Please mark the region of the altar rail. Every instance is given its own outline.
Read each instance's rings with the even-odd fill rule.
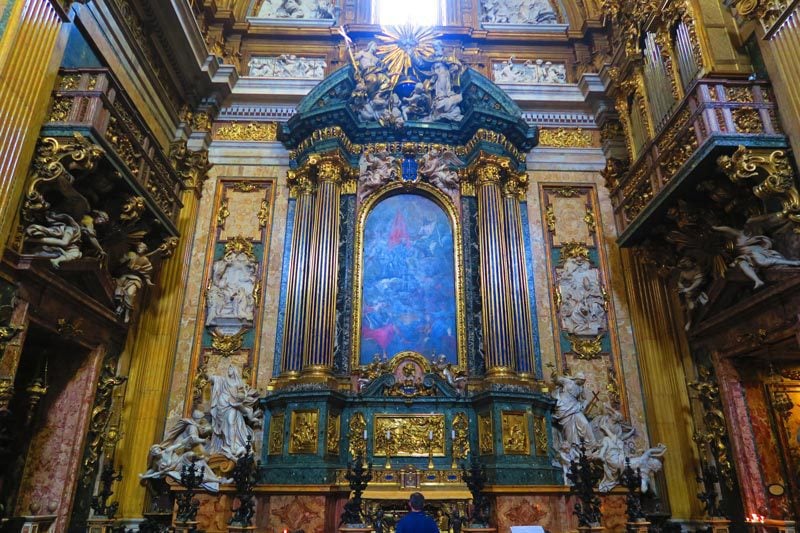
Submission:
[[[59,82],[54,93],[50,111],[43,132],[44,136],[55,136],[69,132],[89,130],[94,138],[107,145],[119,160],[120,164],[127,168],[133,179],[152,200],[171,223],[175,224],[181,205],[179,198],[181,180],[153,134],[146,125],[107,69],[61,69]]]
[[[693,85],[668,122],[644,148],[636,161],[617,183],[611,184],[611,197],[618,226],[621,231],[636,223],[640,223],[647,215],[641,216],[659,195],[672,190],[675,183],[686,176],[710,151],[715,145],[732,146],[758,142],[762,144],[772,142],[783,144],[785,140],[777,120],[776,108],[768,83],[761,81],[739,80],[700,79]]]

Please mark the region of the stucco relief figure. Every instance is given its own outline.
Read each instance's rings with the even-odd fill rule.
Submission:
[[[283,54],[278,57],[252,57],[249,62],[249,77],[256,77],[287,78],[302,79],[324,79],[325,60],[321,58],[298,57],[293,54]]]
[[[460,71],[461,64],[457,63],[448,64],[442,61],[437,61],[433,67],[433,87],[434,95],[431,114],[428,120],[433,121],[442,120],[456,122],[460,121],[463,117],[461,112],[460,105],[462,98],[461,94],[454,92],[453,88],[452,77]]]
[[[452,363],[447,360],[447,356],[443,354],[431,357],[431,367],[438,373],[452,386],[460,392],[463,392],[466,382],[466,376],[462,371],[456,372]]]
[[[196,465],[204,467],[203,488],[212,492],[218,492],[220,484],[231,483],[230,479],[217,477],[206,462],[207,454],[204,447],[211,432],[202,412],[195,410],[190,418],[181,419],[168,431],[163,441],[152,446],[149,453],[149,468],[145,473],[138,475],[142,479],[161,479],[165,477],[169,477],[179,482],[183,465],[192,464],[192,458],[197,458]]]
[[[730,266],[736,266],[750,279],[754,282],[754,289],[759,288],[765,284],[758,274],[757,270],[780,266],[800,266],[800,260],[794,260],[788,259],[778,252],[772,249],[772,239],[762,235],[750,235],[744,231],[726,226],[712,226],[713,229],[729,237],[735,248],[737,255]]]
[[[233,460],[245,453],[247,441],[253,439],[254,433],[253,428],[260,427],[262,413],[256,409],[259,396],[258,392],[247,385],[242,379],[237,367],[230,365],[225,376],[212,375],[208,377],[212,386],[210,411],[212,423],[212,434],[209,453],[219,453]]]
[[[339,10],[334,0],[264,0],[256,16],[260,18],[283,19],[307,19],[314,20],[337,19]]]
[[[496,83],[519,84],[566,84],[566,66],[563,64],[555,64],[549,61],[544,61],[540,59],[533,61],[527,60],[523,63],[515,62],[513,57],[503,62],[492,64],[493,74],[493,78]]]
[[[48,212],[45,216],[45,224],[31,224],[25,228],[26,242],[35,246],[32,255],[49,258],[53,268],[60,268],[61,264],[79,259],[83,256],[82,246],[84,239],[100,258],[106,255],[97,238],[96,225],[106,224],[109,220],[108,215],[101,211],[93,211],[81,217],[79,222],[69,215],[64,213]]]
[[[117,304],[116,314],[123,317],[124,321],[128,322],[134,309],[137,295],[145,285],[153,286],[151,275],[154,268],[148,256],[158,252],[149,252],[146,243],[138,242],[135,247],[123,256],[120,262],[122,270],[122,274],[116,278],[115,300]]]
[[[359,201],[365,198],[382,186],[398,178],[398,168],[397,159],[385,151],[375,152],[368,151],[362,154],[359,163],[360,174],[359,175]]]
[[[459,189],[459,179],[458,172],[450,167],[459,166],[464,164],[453,151],[433,148],[423,155],[418,160],[418,174],[432,185],[452,196],[458,193]]]
[[[624,439],[618,435],[610,428],[604,425],[600,428],[605,434],[598,447],[591,455],[601,460],[603,465],[604,475],[598,486],[598,490],[602,492],[608,492],[618,485],[620,476],[625,466],[625,461],[628,456]],[[662,468],[661,459],[666,451],[666,445],[660,444],[656,447],[645,450],[642,454],[630,458],[630,464],[634,471],[638,469],[642,475],[641,489],[643,493],[655,489],[654,474]]]
[[[561,299],[561,304],[558,311],[563,331],[576,335],[597,335],[606,328],[607,321],[606,300],[601,286],[599,270],[591,264],[587,258],[580,256],[567,258],[563,265],[557,269],[557,281]]]
[[[558,22],[556,12],[547,0],[481,0],[482,22],[493,24],[554,24]]]
[[[700,306],[705,305],[708,301],[708,297],[703,289],[706,284],[708,279],[706,274],[691,257],[686,256],[680,259],[677,264],[678,271],[677,284],[677,292],[684,305],[686,320],[684,328],[687,331],[691,328],[693,311]]]
[[[554,376],[555,389],[553,393],[556,403],[553,419],[558,425],[557,438],[554,444],[558,451],[561,447],[561,443],[567,443],[571,445],[579,445],[583,441],[591,449],[597,444],[592,427],[586,415],[586,410],[590,402],[586,402],[584,387],[586,380],[585,376],[581,371],[574,376]]]
[[[254,289],[257,282],[257,272],[258,268],[256,259],[244,252],[232,250],[223,257],[215,262],[212,268],[212,275],[206,296],[206,326],[216,326],[238,330],[244,326],[252,326],[254,317],[256,303],[254,296]]]

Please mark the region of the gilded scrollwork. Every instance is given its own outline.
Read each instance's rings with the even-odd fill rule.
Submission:
[[[484,413],[479,413],[477,417],[478,419],[478,437],[479,451],[480,455],[492,455],[494,452],[494,444],[493,421],[491,412]]]
[[[339,453],[340,446],[341,424],[341,413],[329,413],[326,428],[326,453],[335,455]]]
[[[349,453],[352,458],[361,457],[366,457],[367,445],[367,422],[362,412],[356,412],[350,417],[348,438],[349,446]]]
[[[696,392],[697,398],[700,403],[703,428],[697,429],[694,434],[693,439],[696,443],[707,445],[716,463],[720,476],[729,488],[733,488],[733,466],[730,459],[728,448],[728,441],[729,437],[718,384],[711,369],[701,365],[698,369],[698,380],[688,383],[689,387]]]
[[[453,430],[453,464],[457,465],[459,461],[465,461],[469,455],[470,451],[469,436],[469,422],[466,414],[462,412],[458,412],[454,417],[452,426]]]
[[[281,455],[283,449],[284,437],[284,433],[285,415],[283,413],[279,414],[273,415],[270,422],[270,427],[268,441],[268,455]]]
[[[225,125],[216,130],[214,136],[215,140],[226,141],[261,142],[271,142],[277,140],[278,130],[278,124],[273,122],[260,122],[258,123],[233,123]]]

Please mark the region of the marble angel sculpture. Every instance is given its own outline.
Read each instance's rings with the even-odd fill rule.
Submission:
[[[460,73],[461,66],[459,62],[447,63],[443,61],[437,61],[433,66],[433,89],[434,95],[431,114],[428,119],[430,121],[437,121],[441,120],[455,122],[459,122],[463,117],[460,107],[463,98],[461,94],[454,91],[453,82],[453,76]]]
[[[184,418],[178,421],[167,433],[163,441],[152,446],[149,453],[149,468],[145,473],[138,475],[142,480],[151,479],[161,479],[168,477],[180,482],[181,472],[184,465],[192,464],[192,459],[196,459],[196,466],[203,467],[203,488],[211,492],[218,492],[220,484],[230,484],[232,480],[217,476],[208,465],[205,445],[211,432],[202,412],[195,410],[190,418]]]
[[[584,387],[586,380],[585,376],[581,371],[574,376],[558,375],[554,376],[555,389],[552,393],[556,403],[552,418],[558,425],[556,444],[556,449],[560,449],[562,441],[573,445],[580,445],[583,441],[589,449],[596,445],[596,441],[592,427],[586,415],[590,403],[586,401]]]
[[[398,178],[398,166],[396,158],[385,151],[378,152],[366,151],[362,155],[359,161],[359,200],[362,200],[371,194],[380,187]]]
[[[244,382],[237,367],[230,365],[225,376],[212,375],[208,377],[212,386],[210,411],[212,423],[212,435],[209,449],[210,453],[219,453],[234,461],[246,452],[246,443],[254,438],[254,428],[261,427],[262,413],[258,408],[259,393]]]
[[[453,151],[433,148],[418,159],[418,173],[432,185],[438,188],[447,194],[451,196],[459,192],[459,179],[458,172],[450,167],[453,166],[459,166],[464,164]]]
[[[439,373],[448,383],[459,391],[463,391],[467,379],[463,372],[455,372],[454,369],[453,364],[448,361],[446,355],[442,354],[436,355],[431,358],[431,365],[435,372]]]
[[[751,235],[747,232],[726,226],[712,226],[712,229],[725,235],[732,241],[737,254],[730,266],[737,266],[748,278],[754,282],[754,290],[764,285],[764,281],[759,276],[757,270],[779,266],[800,266],[800,260],[787,259],[777,251],[772,249],[772,239],[763,235]]]
[[[129,321],[135,305],[137,293],[146,285],[152,286],[151,274],[153,270],[153,266],[149,258],[160,250],[148,253],[148,246],[143,242],[138,242],[133,248],[121,258],[122,274],[116,278],[115,299],[117,303],[116,313],[122,317],[126,323]]]
[[[85,240],[99,257],[105,257],[105,252],[97,238],[96,226],[108,223],[109,219],[108,215],[102,211],[92,211],[80,218],[78,223],[70,214],[50,212],[45,214],[45,224],[31,224],[25,228],[26,243],[35,245],[37,249],[33,252],[34,256],[49,258],[53,268],[60,268],[61,264],[79,259],[83,256],[82,244]]]
[[[705,305],[708,301],[708,297],[706,293],[703,289],[708,279],[706,274],[699,266],[695,260],[688,256],[680,258],[677,264],[678,271],[677,284],[677,291],[685,309],[686,321],[683,328],[687,331],[691,328],[693,311],[700,306]]]

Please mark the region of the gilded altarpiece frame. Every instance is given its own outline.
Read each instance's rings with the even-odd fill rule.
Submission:
[[[319,409],[306,409],[304,410],[295,410],[291,412],[289,439],[289,454],[316,454],[319,441]]]
[[[523,411],[503,411],[501,415],[502,435],[503,451],[505,455],[530,455],[530,446],[531,442],[528,424],[528,415]]]
[[[275,179],[244,177],[220,177],[216,183],[211,220],[209,230],[210,239],[205,253],[203,283],[198,303],[198,315],[194,336],[184,412],[187,416],[198,403],[203,403],[208,392],[208,375],[225,375],[225,369],[230,365],[239,368],[244,381],[255,387],[256,383],[258,358],[262,338],[264,298],[272,227],[272,216],[276,190]],[[215,264],[222,262],[231,251],[240,252],[251,259],[255,274],[255,281],[249,294],[254,305],[252,320],[236,330],[207,326],[209,293],[215,278]]]
[[[364,235],[367,218],[374,206],[387,197],[403,194],[417,194],[431,200],[439,206],[447,216],[451,224],[454,254],[456,307],[456,332],[458,367],[467,368],[466,344],[466,315],[462,231],[460,213],[451,199],[433,186],[423,182],[395,181],[383,186],[365,199],[358,207],[355,244],[355,261],[353,291],[353,304],[351,368],[357,368],[360,364],[363,291]],[[387,354],[391,357],[397,354]]]
[[[542,223],[545,244],[551,316],[558,372],[574,374],[582,371],[586,376],[590,394],[597,393],[597,404],[607,403],[629,417],[622,367],[616,315],[610,292],[610,278],[597,191],[595,184],[549,183],[539,185]]]

